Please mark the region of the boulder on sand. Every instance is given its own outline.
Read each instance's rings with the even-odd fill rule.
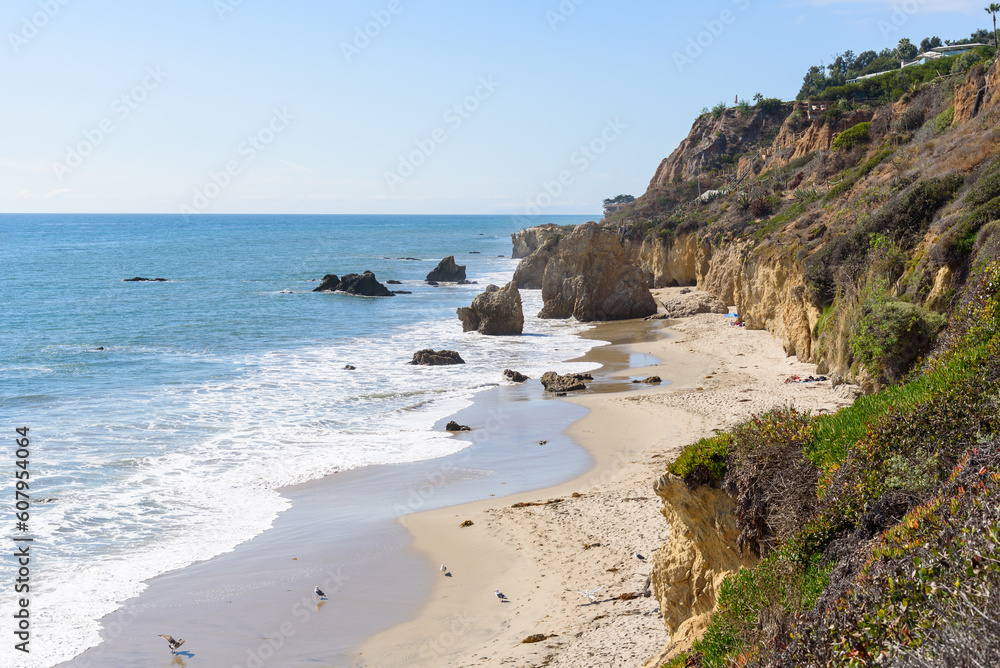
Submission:
[[[426,278],[426,282],[453,282],[457,283],[466,280],[466,266],[456,264],[454,256],[448,256],[441,260],[435,269],[430,272]]]
[[[543,308],[538,317],[545,318],[568,318],[572,316],[581,321],[603,321],[641,318],[656,313],[657,308],[640,269],[628,260],[624,247],[615,232],[602,228],[592,221],[576,227],[572,233],[560,240],[557,252],[547,263],[544,273],[542,287]]]
[[[446,426],[446,431],[451,432],[456,432],[471,431],[470,427],[466,425],[461,425],[453,420],[449,422]]]
[[[560,375],[554,372],[546,372],[540,379],[543,386],[549,392],[563,393],[572,391],[588,389],[584,381],[593,379],[591,374],[587,373]]]
[[[461,307],[457,309],[457,314],[463,325],[463,331],[477,331],[485,335],[520,335],[523,330],[524,319],[520,294],[516,286],[511,282],[501,289],[495,285],[488,286],[485,291],[474,298],[470,307]]]
[[[703,291],[688,291],[664,297],[661,302],[670,318],[681,318],[703,313],[728,314],[730,308],[713,294]]]
[[[413,360],[408,364],[415,365],[443,365],[466,364],[457,351],[446,350],[436,351],[432,349],[425,349],[414,353]]]

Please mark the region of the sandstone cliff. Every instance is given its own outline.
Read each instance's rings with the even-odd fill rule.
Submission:
[[[617,234],[590,222],[579,226],[561,241],[556,252],[546,265],[543,278],[542,293],[544,305],[539,318],[564,318],[575,317],[581,321],[621,320],[648,316],[656,312],[657,308],[639,268],[630,261]]]
[[[738,533],[733,513],[734,505],[732,498],[724,491],[705,486],[692,489],[681,479],[668,473],[655,482],[654,490],[663,502],[662,512],[669,526],[669,540],[653,555],[651,575],[653,591],[659,603],[661,613],[672,643],[688,643],[702,633],[710,618],[723,580],[743,566],[752,566],[756,560],[751,557],[741,557],[735,546]]]

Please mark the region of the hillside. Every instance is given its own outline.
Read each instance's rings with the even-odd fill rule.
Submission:
[[[1000,64],[979,54],[969,68],[947,74],[922,66],[865,81],[878,100],[857,101],[828,87],[821,101],[767,104],[702,114],[680,146],[660,164],[645,194],[604,222],[618,230],[631,261],[640,266],[650,287],[694,285],[734,304],[747,327],[768,330],[781,339],[787,354],[819,364],[819,371],[864,396],[834,415],[812,416],[779,405],[732,430],[690,445],[654,485],[672,532],[697,537],[682,556],[665,546],[655,555],[652,579],[673,642],[651,666],[1000,666],[1000,422],[1000,130]],[[713,578],[710,554],[718,555],[721,527],[731,527],[736,541],[720,541],[744,567],[729,576],[719,590],[676,591],[681,564],[700,564],[685,583]],[[714,602],[714,611],[695,625],[675,608],[678,599]],[[683,507],[692,494],[704,500],[704,508],[728,508],[726,516],[692,515]],[[536,265],[558,251],[559,234],[540,235]]]

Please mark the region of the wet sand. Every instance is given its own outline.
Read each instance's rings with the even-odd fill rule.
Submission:
[[[502,385],[477,394],[472,406],[449,418],[473,427],[473,431],[455,436],[469,441],[471,446],[448,457],[416,463],[360,468],[282,490],[292,507],[279,515],[273,527],[227,554],[151,579],[145,592],[102,620],[103,642],[60,667],[243,666],[374,666],[357,651],[361,641],[413,619],[428,601],[441,574],[426,552],[415,550],[408,532],[398,520],[404,515],[532,491],[578,477],[594,467],[594,458],[564,431],[587,414],[587,407],[546,395],[536,379],[520,385]],[[658,337],[661,323],[640,323],[596,329],[589,335],[619,343],[594,349],[583,359],[603,364],[589,393],[632,391],[627,368],[656,361],[652,356],[630,350],[628,343]],[[187,640],[177,655],[171,655],[159,633]],[[317,585],[329,596],[323,601],[312,593]]]

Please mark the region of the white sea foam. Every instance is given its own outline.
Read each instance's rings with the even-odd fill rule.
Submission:
[[[236,359],[239,372],[200,383],[161,385],[131,392],[130,419],[58,436],[67,446],[45,453],[49,486],[60,488],[57,500],[33,507],[36,553],[45,555],[44,574],[32,588],[33,635],[46,641],[33,644],[31,655],[13,656],[9,642],[0,651],[4,666],[45,667],[67,660],[100,641],[100,619],[140,593],[151,577],[227,552],[268,528],[288,503],[278,489],[340,471],[371,464],[409,462],[448,455],[466,444],[432,428],[435,422],[468,405],[476,392],[501,382],[501,370],[511,367],[535,377],[548,370],[586,371],[594,365],[559,362],[586,353],[596,342],[576,336],[585,326],[575,322],[543,321],[530,316],[542,306],[538,292],[523,292],[526,337],[488,337],[462,332],[455,319],[438,319],[389,329],[384,337],[326,341]],[[421,367],[406,364],[415,350],[428,347],[458,349],[468,364],[448,367]],[[99,394],[73,403],[72,410],[84,412],[104,399]],[[12,602],[4,597],[0,615],[10,620]],[[485,280],[503,284],[506,275],[499,272]],[[108,459],[116,443],[121,443],[121,457]],[[103,448],[90,449],[90,440],[102,442]]]

